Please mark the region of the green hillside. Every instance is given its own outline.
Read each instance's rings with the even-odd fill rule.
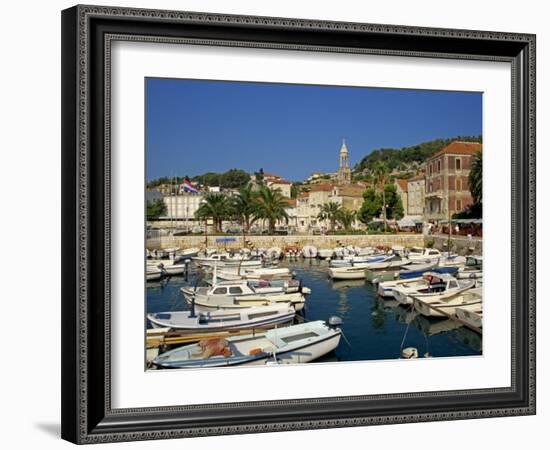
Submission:
[[[456,140],[474,142],[482,142],[482,136],[458,136],[453,138],[443,139],[437,139],[421,143],[417,145],[400,148],[386,148],[376,149],[367,155],[358,163],[354,166],[353,170],[354,174],[360,174],[369,169],[376,161],[384,161],[390,170],[405,170],[415,163],[420,164],[424,162],[428,157],[440,150],[451,142]]]

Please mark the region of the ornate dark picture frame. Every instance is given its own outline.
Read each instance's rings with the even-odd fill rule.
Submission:
[[[321,428],[535,414],[535,35],[290,19],[88,6],[76,6],[62,12],[62,400],[62,438],[77,443],[89,443]],[[341,52],[510,62],[512,67],[512,299],[512,385],[504,388],[289,400],[242,403],[130,409],[111,408],[110,308],[110,45],[114,40],[139,40],[148,42],[232,46],[326,52]]]

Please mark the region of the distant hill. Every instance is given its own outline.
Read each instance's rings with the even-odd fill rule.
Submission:
[[[354,174],[360,174],[369,170],[376,161],[384,161],[390,170],[406,170],[412,166],[424,163],[426,159],[453,141],[457,140],[471,142],[482,142],[482,136],[456,136],[456,137],[445,139],[437,139],[421,143],[413,146],[398,148],[386,148],[376,149],[367,155],[358,163],[354,166],[353,170]]]

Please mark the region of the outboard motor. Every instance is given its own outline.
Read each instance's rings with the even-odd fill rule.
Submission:
[[[331,316],[327,321],[327,325],[332,328],[335,328],[340,326],[343,324],[343,320],[339,317],[337,316]]]

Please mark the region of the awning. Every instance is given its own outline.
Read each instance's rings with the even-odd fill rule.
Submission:
[[[404,218],[400,220],[397,223],[399,227],[415,227],[416,224],[415,221],[409,218]]]

